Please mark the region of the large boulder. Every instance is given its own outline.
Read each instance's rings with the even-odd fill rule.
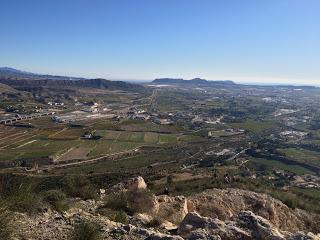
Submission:
[[[147,186],[144,180],[141,176],[139,176],[128,180],[125,184],[125,188],[129,191],[133,191],[144,190],[148,187]]]
[[[162,195],[160,196],[156,196],[156,200],[155,215],[158,219],[162,219],[172,223],[178,224],[179,223],[184,219],[188,212],[187,203],[187,198],[186,198],[182,196],[171,197],[166,195]]]
[[[115,185],[111,188],[111,192],[124,191],[133,191],[145,190],[147,189],[147,185],[144,180],[141,176],[136,176],[138,177],[131,178],[127,180],[121,182]]]

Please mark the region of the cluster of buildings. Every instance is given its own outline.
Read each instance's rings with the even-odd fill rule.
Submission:
[[[284,131],[280,133],[280,136],[285,139],[288,140],[300,140],[307,136],[308,134],[308,133],[300,131],[299,131],[287,130],[289,131]]]
[[[157,113],[149,114],[147,111],[143,110],[139,110],[135,108],[130,108],[128,112],[127,113],[127,118],[130,119],[138,120],[151,121],[158,124],[163,125],[170,125],[174,123],[173,116],[175,116],[171,113],[163,113],[155,114]]]

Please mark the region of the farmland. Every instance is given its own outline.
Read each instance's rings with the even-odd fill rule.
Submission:
[[[25,161],[27,164],[35,161],[39,163],[43,162],[47,162],[51,160],[56,161],[66,161],[74,159],[85,159],[132,149],[141,146],[174,143],[178,142],[178,134],[171,133],[172,129],[160,128],[156,128],[152,125],[143,125],[139,123],[132,124],[130,121],[127,126],[125,123],[116,124],[111,122],[97,123],[92,126],[74,127],[67,125],[60,125],[58,126],[53,123],[45,123],[40,121],[32,123],[38,127],[26,129],[22,128],[4,127],[3,125],[0,134],[0,148],[1,154],[0,161],[8,163],[12,161],[14,162]],[[95,125],[99,129],[95,132],[99,139],[95,140],[87,140],[81,139],[85,132],[94,128]],[[121,130],[110,130],[111,126],[117,126]],[[169,132],[167,133],[157,133],[157,131]],[[131,129],[127,131],[123,129]]]

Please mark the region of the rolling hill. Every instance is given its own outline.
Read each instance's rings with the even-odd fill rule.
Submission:
[[[140,92],[146,90],[142,85],[120,81],[113,81],[105,79],[100,78],[96,79],[90,79],[64,76],[44,75],[32,73],[27,72],[18,70],[13,68],[1,67],[0,70],[0,83],[7,85],[18,90],[31,91],[36,88],[49,88],[53,89],[74,88],[93,88],[114,90],[129,91],[129,92],[134,91]]]

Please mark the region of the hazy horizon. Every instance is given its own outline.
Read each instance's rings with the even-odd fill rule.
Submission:
[[[162,77],[190,79],[196,77],[212,80],[232,80],[236,82],[269,84],[274,83],[285,84],[320,85],[320,69],[317,63],[320,62],[320,46],[317,42],[320,38],[320,17],[318,13],[320,2],[315,0],[302,1],[294,0],[282,0],[260,1],[247,0],[241,1],[181,0],[148,1],[140,0],[104,1],[100,0],[88,1],[50,1],[31,0],[26,2],[15,0],[1,4],[4,10],[0,18],[2,33],[0,44],[1,55],[0,65],[37,73],[93,78],[97,77],[122,80],[150,80]]]

